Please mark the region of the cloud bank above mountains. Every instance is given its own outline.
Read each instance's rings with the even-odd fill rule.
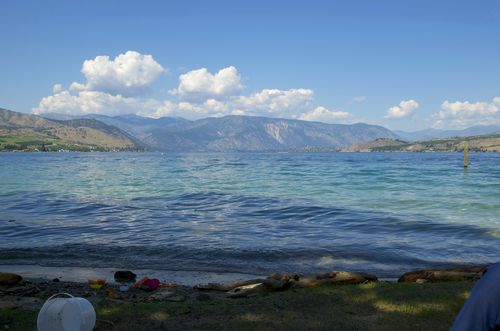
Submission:
[[[57,113],[76,115],[91,114],[116,115],[133,113],[149,117],[177,116],[192,119],[214,116],[218,117],[228,115],[248,115],[289,118],[330,123],[351,123],[361,120],[349,112],[336,110],[316,104],[314,90],[302,87],[285,90],[277,88],[267,88],[251,93],[245,93],[246,88],[242,83],[241,74],[235,66],[229,66],[212,73],[206,68],[195,69],[181,74],[176,87],[164,87],[169,89],[162,100],[150,97],[153,84],[169,70],[156,61],[152,55],[146,55],[133,51],[128,51],[113,58],[103,55],[84,61],[81,70],[85,80],[81,82],[72,82],[66,88],[61,84],[54,84],[51,94],[41,99],[37,107],[31,109],[34,114]],[[494,97],[491,102],[445,101],[440,105],[440,110],[430,117],[434,128],[459,128],[480,124],[500,124],[500,97]],[[414,99],[402,100],[398,105],[388,108],[385,118],[390,121],[412,120],[421,105]],[[367,96],[356,96],[351,99],[356,103],[366,103]]]
[[[112,59],[108,56],[98,56],[94,59],[84,61],[81,71],[85,78],[85,82],[72,82],[66,90],[60,83],[53,86],[53,94],[43,98],[33,110],[34,114],[57,113],[76,115],[96,113],[110,116],[131,113],[152,117],[177,116],[193,119],[211,116],[240,115],[259,115],[264,116],[342,122],[353,116],[338,116],[337,112],[330,112],[324,107],[315,106],[313,89],[297,88],[285,90],[271,88],[248,94],[243,93],[245,88],[241,81],[241,75],[235,66],[229,66],[211,74],[206,67],[186,72],[179,76],[178,86],[169,90],[169,95],[165,95],[165,101],[148,97],[154,82],[164,73],[168,71],[150,55],[144,55],[134,51],[128,51]],[[320,115],[318,109],[322,110]]]

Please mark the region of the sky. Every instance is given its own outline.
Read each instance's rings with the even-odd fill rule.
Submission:
[[[212,116],[253,115],[349,124],[359,122],[382,125],[391,129],[413,131],[427,128],[458,129],[480,124],[500,124],[500,0],[459,1],[433,0],[267,1],[202,1],[117,1],[113,0],[59,1],[0,1],[0,107],[22,112],[38,114],[53,112],[75,115],[97,113],[111,116],[132,113],[150,117],[177,116],[194,119]]]

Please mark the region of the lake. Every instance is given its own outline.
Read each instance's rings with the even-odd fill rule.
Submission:
[[[458,153],[211,153],[207,154],[119,153],[0,153],[0,264],[120,268],[265,274],[276,271],[308,273],[341,269],[371,272],[383,277],[395,277],[408,270],[427,267],[440,267],[495,262],[500,258],[500,153],[469,153],[469,169],[462,168],[462,155]]]

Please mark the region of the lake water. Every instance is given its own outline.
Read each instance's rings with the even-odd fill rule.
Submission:
[[[93,267],[265,274],[275,271],[312,272],[342,269],[372,272],[383,277],[394,277],[410,269],[494,262],[500,260],[500,154],[470,153],[470,169],[462,168],[462,155],[455,153],[252,153],[228,154],[98,153],[0,153],[0,264],[36,264],[44,266]]]

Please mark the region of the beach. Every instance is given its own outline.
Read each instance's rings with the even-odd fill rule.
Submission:
[[[258,294],[242,298],[228,298],[224,292],[199,290],[189,286],[180,285],[150,292],[137,289],[121,292],[113,284],[94,291],[84,282],[55,281],[50,279],[31,278],[11,287],[0,287],[2,294],[0,301],[0,326],[5,330],[35,330],[38,311],[46,299],[54,293],[67,292],[86,298],[93,304],[97,313],[96,331],[103,330],[137,331],[144,330],[255,330],[444,330],[448,329],[473,286],[473,282],[410,283],[376,282],[353,285],[330,285],[311,288],[302,288]],[[155,294],[155,300],[150,297]]]

